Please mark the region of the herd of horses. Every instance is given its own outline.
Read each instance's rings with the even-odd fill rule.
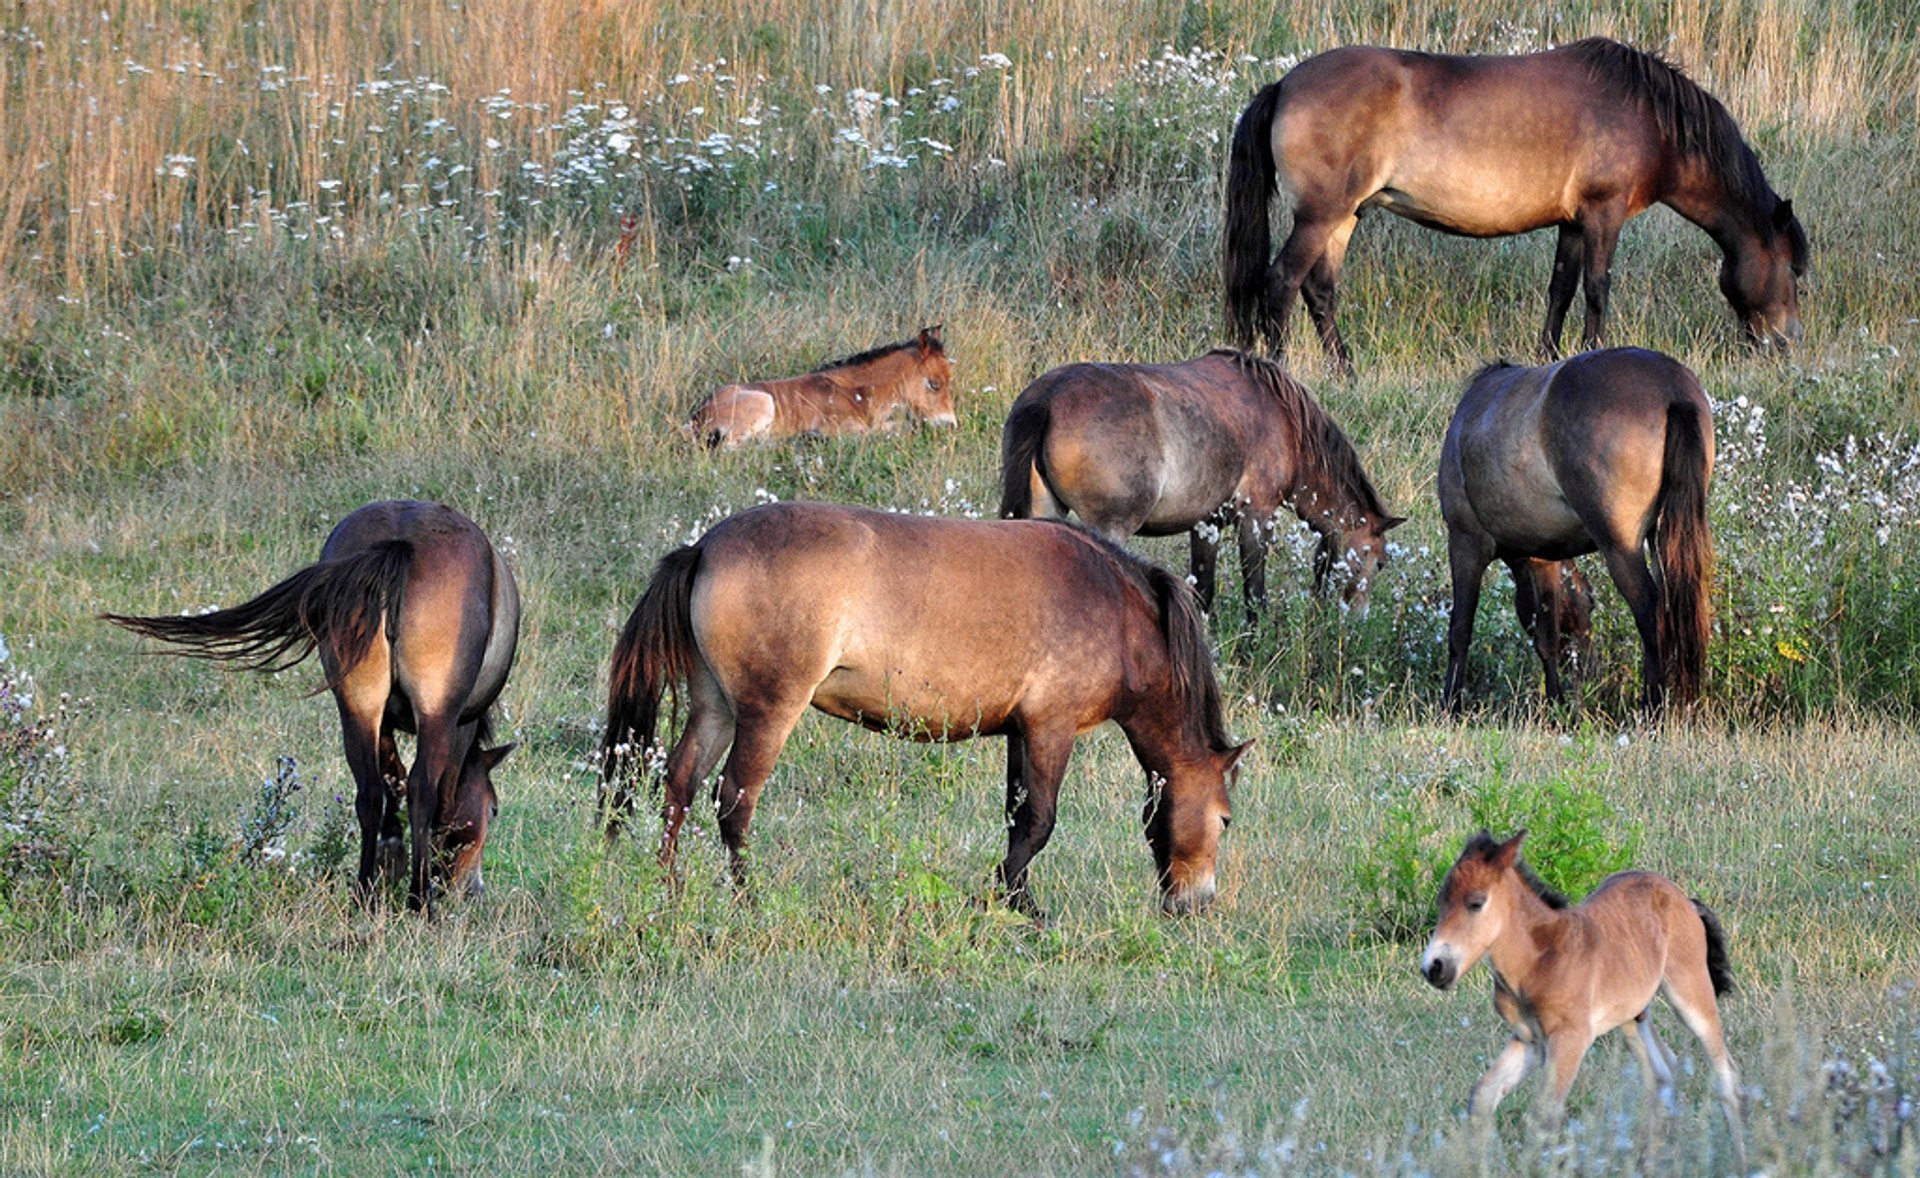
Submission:
[[[1690,703],[1702,687],[1713,557],[1705,504],[1714,459],[1710,407],[1695,376],[1671,357],[1626,347],[1553,359],[1575,285],[1585,286],[1587,344],[1600,343],[1614,242],[1623,221],[1660,202],[1704,228],[1726,254],[1720,286],[1755,344],[1785,347],[1800,336],[1795,279],[1806,269],[1807,237],[1719,102],[1657,56],[1601,39],[1518,57],[1456,57],[1373,48],[1337,49],[1307,60],[1253,97],[1232,137],[1222,269],[1229,331],[1238,345],[1177,364],[1077,363],[1042,373],[1013,402],[1002,429],[1000,521],[927,518],[826,503],[774,503],[739,512],[661,559],[613,648],[602,753],[601,806],[609,840],[630,822],[636,782],[664,769],[659,861],[671,871],[680,828],[717,765],[716,812],[735,883],[746,885],[748,831],[759,795],[787,739],[807,709],[919,741],[1005,736],[1008,842],[997,885],[1010,906],[1038,918],[1027,869],[1054,829],[1057,795],[1078,735],[1113,720],[1149,779],[1142,818],[1166,912],[1197,912],[1212,899],[1232,780],[1249,745],[1228,735],[1207,633],[1219,536],[1236,530],[1247,611],[1262,607],[1266,548],[1284,511],[1316,533],[1315,586],[1364,611],[1396,524],[1340,426],[1278,363],[1249,353],[1257,333],[1279,354],[1297,291],[1336,370],[1352,371],[1334,316],[1337,275],[1358,216],[1377,206],[1446,232],[1490,236],[1558,227],[1540,367],[1496,363],[1471,376],[1440,446],[1438,487],[1454,588],[1443,705],[1458,708],[1482,575],[1496,558],[1513,570],[1517,608],[1558,697],[1564,654],[1589,642],[1593,592],[1573,559],[1597,551],[1633,615],[1643,645],[1643,704]],[[478,886],[480,855],[497,803],[489,774],[512,746],[489,747],[488,717],[514,659],[520,604],[511,572],[474,522],[442,505],[383,501],[348,514],[311,564],[239,607],[180,617],[103,616],[191,654],[284,668],[316,649],[339,710],[362,840],[357,886],[369,900],[401,854],[400,808],[409,812],[407,903],[430,910],[442,890]],[[1484,955],[1513,1040],[1474,1090],[1472,1111],[1487,1112],[1535,1066],[1549,1064],[1556,1108],[1593,1038],[1622,1025],[1650,1083],[1671,1083],[1674,1060],[1646,1021],[1651,995],[1661,989],[1708,1051],[1739,1149],[1738,1094],[1714,999],[1729,984],[1723,940],[1714,915],[1660,876],[1622,872],[1574,907],[1541,885],[1518,859],[1519,834],[1501,843],[1484,834],[1470,841],[1445,879],[1423,976],[1445,989]],[[890,429],[902,415],[953,425],[952,372],[937,326],[790,379],[724,386],[694,410],[687,431],[712,448],[768,436]],[[1130,536],[1190,534],[1188,579],[1127,552]],[[1278,187],[1292,199],[1291,231],[1273,259],[1266,214]],[[663,757],[656,728],[670,689],[687,718]],[[412,768],[397,753],[395,731],[417,734]]]

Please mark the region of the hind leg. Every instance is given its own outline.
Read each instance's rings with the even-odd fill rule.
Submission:
[[[436,835],[443,802],[454,798],[468,752],[478,732],[478,722],[460,723],[456,709],[434,710],[418,718],[418,738],[415,760],[408,777],[406,790],[411,846],[408,905],[411,910],[425,909],[430,919],[434,913]]]
[[[1663,991],[1668,1001],[1700,1042],[1713,1069],[1719,1096],[1728,1124],[1737,1161],[1745,1171],[1745,1154],[1738,1075],[1726,1045],[1711,978],[1703,961],[1681,970],[1671,969],[1663,984]]]
[[[1354,215],[1339,223],[1333,230],[1319,259],[1308,272],[1300,290],[1311,320],[1318,331],[1323,347],[1339,373],[1350,378],[1353,372],[1350,353],[1338,329],[1335,315],[1338,301],[1337,284],[1350,238],[1359,218]]]
[[[730,873],[735,887],[744,892],[747,885],[747,838],[757,801],[774,764],[795,725],[808,705],[807,697],[758,705],[743,705],[738,708],[733,742],[715,796],[722,840],[728,851]]]
[[[405,832],[401,818],[408,767],[398,754],[391,719],[382,722],[379,743],[379,758],[384,789],[382,793],[383,808],[378,844],[378,870],[382,879],[398,879],[404,876],[407,855]]]
[[[1314,268],[1319,265],[1330,241],[1343,223],[1351,221],[1353,214],[1351,208],[1334,217],[1316,216],[1301,208],[1295,208],[1293,228],[1268,274],[1265,329],[1270,349],[1275,355],[1284,355],[1292,305]],[[1351,375],[1351,367],[1342,354],[1328,345],[1329,360],[1343,378]],[[1338,341],[1337,330],[1331,330],[1330,303],[1327,308],[1332,339]],[[1328,333],[1323,331],[1323,344],[1327,343]]]
[[[657,853],[661,866],[672,873],[679,833],[691,807],[695,786],[709,776],[735,738],[736,723],[733,709],[709,671],[700,666],[691,676],[688,689],[691,703],[686,726],[666,760],[661,837]]]
[[[1631,610],[1643,645],[1643,705],[1650,713],[1661,706],[1664,693],[1664,663],[1658,627],[1658,595],[1651,574],[1639,550],[1616,542],[1608,542],[1602,549],[1610,576]]]
[[[1650,1012],[1644,1009],[1632,1022],[1621,1027],[1620,1032],[1635,1057],[1648,1093],[1659,1097],[1664,1107],[1671,1111],[1673,1106],[1674,1060],[1671,1053],[1659,1039],[1650,1020]]]
[[[384,772],[382,739],[384,715],[390,690],[390,649],[383,635],[375,639],[365,656],[352,668],[341,669],[323,652],[323,666],[332,683],[342,729],[344,751],[355,786],[355,811],[361,837],[361,850],[355,888],[363,900],[371,903],[379,873],[379,851],[390,790]]]

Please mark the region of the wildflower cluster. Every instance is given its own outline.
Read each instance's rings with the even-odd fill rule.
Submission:
[[[73,776],[65,734],[89,703],[61,692],[50,713],[39,705],[33,677],[14,663],[4,637],[0,634],[0,900],[5,900],[24,879],[57,879],[67,875],[83,855],[87,841],[85,799]]]

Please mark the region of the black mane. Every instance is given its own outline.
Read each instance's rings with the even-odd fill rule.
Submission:
[[[1391,516],[1343,430],[1308,391],[1275,362],[1235,349],[1216,349],[1210,354],[1231,357],[1247,375],[1274,395],[1294,420],[1304,462],[1350,499],[1359,503],[1371,514],[1383,518]]]
[[[920,340],[916,337],[897,342],[878,346],[822,365],[813,370],[814,373],[822,373],[862,365],[882,358],[900,350],[918,347]],[[931,340],[931,348],[935,353],[942,350],[940,343],[936,338]]]
[[[1597,79],[1627,100],[1645,104],[1670,147],[1709,166],[1731,194],[1751,207],[1758,218],[1770,218],[1779,199],[1769,186],[1755,156],[1724,105],[1659,54],[1635,48],[1599,36],[1565,45],[1566,52],[1592,69]]]

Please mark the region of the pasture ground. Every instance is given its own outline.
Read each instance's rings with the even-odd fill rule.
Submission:
[[[229,9],[111,0],[86,12],[22,10],[1,43],[0,439],[0,1173],[692,1170],[760,1173],[1723,1172],[1731,1162],[1707,1075],[1689,1068],[1671,1116],[1648,1108],[1619,1044],[1593,1050],[1563,1135],[1534,1134],[1523,1089],[1485,1136],[1459,1120],[1468,1087],[1503,1041],[1482,974],[1441,996],[1416,977],[1417,944],[1379,938],[1356,907],[1353,872],[1393,859],[1387,834],[1410,829],[1415,858],[1456,848],[1475,800],[1506,784],[1604,795],[1607,827],[1722,914],[1740,987],[1723,1009],[1748,1088],[1751,1161],[1773,1173],[1913,1173],[1920,1064],[1920,759],[1912,723],[1920,697],[1919,239],[1906,196],[1920,180],[1918,42],[1903,3],[1426,4],[1158,5],[721,4],[697,21],[671,4],[371,6],[310,0]],[[1229,572],[1215,625],[1233,732],[1257,738],[1238,787],[1216,909],[1177,923],[1157,916],[1137,808],[1145,785],[1115,730],[1082,741],[1033,886],[1054,920],[1042,930],[976,902],[1002,849],[1000,743],[920,748],[809,718],[775,772],[755,824],[756,902],[733,903],[710,829],[683,842],[683,890],[668,891],[643,846],[598,841],[591,767],[610,645],[657,557],[729,512],[773,496],[991,515],[1000,415],[1027,379],[1068,359],[1178,359],[1218,342],[1216,249],[1225,139],[1245,98],[1305,52],[1361,40],[1467,52],[1524,49],[1597,31],[1667,51],[1726,102],[1814,237],[1803,350],[1778,363],[1739,350],[1706,237],[1660,210],[1629,225],[1614,269],[1614,338],[1671,351],[1698,370],[1719,407],[1717,627],[1708,705],[1690,721],[1648,727],[1631,710],[1639,655],[1616,595],[1600,585],[1599,648],[1577,713],[1544,710],[1502,573],[1489,574],[1465,722],[1437,716],[1447,585],[1431,468],[1459,380],[1487,356],[1520,353],[1536,332],[1550,250],[1544,236],[1476,244],[1369,217],[1351,252],[1341,314],[1361,375],[1332,383],[1301,326],[1292,363],[1352,435],[1389,504],[1412,518],[1364,620],[1313,602],[1297,534],[1272,555],[1273,617],[1248,628]],[[508,550],[527,608],[500,728],[523,745],[498,773],[503,809],[487,852],[488,895],[434,924],[353,905],[344,880],[350,784],[313,666],[261,679],[155,655],[92,616],[231,605],[312,558],[334,520],[368,499],[406,495],[456,503]],[[672,433],[689,406],[722,380],[802,370],[940,321],[956,364],[959,429],[704,456]],[[1675,1015],[1655,1009],[1669,1044],[1699,1062]],[[1183,542],[1141,545],[1176,564]]]

